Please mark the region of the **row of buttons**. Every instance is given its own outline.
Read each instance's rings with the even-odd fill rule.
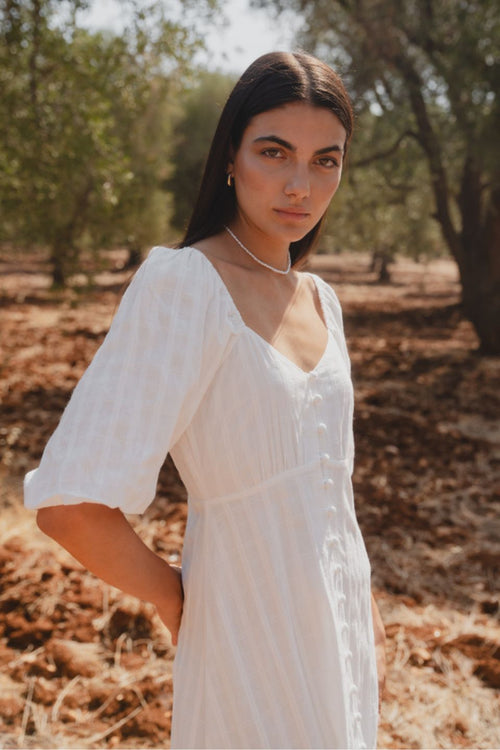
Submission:
[[[323,486],[326,491],[330,491],[334,486],[335,483],[333,478],[328,475],[328,467],[330,466],[331,458],[330,454],[326,452],[320,452],[320,463],[323,470]],[[326,423],[322,421],[317,424],[317,432],[320,438],[326,437],[328,430]],[[332,504],[326,509],[327,518],[331,521],[336,517],[337,513],[336,505]],[[322,395],[318,393],[313,395],[313,402],[317,405],[321,403],[323,399]],[[332,544],[339,544],[340,540],[336,537],[331,537],[329,541]],[[324,443],[322,439],[320,443]]]
[[[355,725],[355,733],[358,737],[357,747],[366,748],[362,740],[361,715],[359,708],[358,689],[353,680],[352,669],[352,662],[353,654],[349,647],[349,626],[345,617],[346,596],[343,591],[342,566],[336,562],[332,570],[335,576],[335,587],[337,592],[338,612],[343,642],[342,647],[345,659],[345,672],[350,685],[349,691],[351,706],[351,715]],[[320,452],[320,460],[323,476],[323,486],[326,491],[331,491],[335,483],[333,478],[328,475],[328,470],[331,465],[331,458],[328,452]],[[320,439],[320,451],[324,449],[323,440],[327,435],[328,431],[326,423],[321,420],[317,426],[317,433]],[[342,556],[342,546],[338,535],[331,535],[328,540],[330,544],[340,550]],[[332,503],[326,510],[328,519],[333,520],[337,515],[337,507]],[[319,406],[323,400],[321,393],[315,393],[312,397],[312,401],[315,406]]]
[[[317,428],[318,435],[323,438],[327,435],[328,431],[326,423],[322,421],[318,423]],[[320,454],[320,461],[324,470],[326,469],[330,460],[329,454],[325,452]],[[334,483],[331,477],[324,475],[323,481],[323,485],[326,490],[330,489]],[[312,395],[312,403],[317,406],[322,403],[323,397],[319,392]],[[311,373],[311,378],[315,380],[315,373]]]

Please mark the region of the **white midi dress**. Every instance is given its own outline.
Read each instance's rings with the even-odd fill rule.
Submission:
[[[173,748],[359,748],[376,746],[378,696],[370,597],[370,566],[355,514],[351,482],[353,395],[339,303],[331,287],[314,274],[328,333],[328,345],[313,371],[304,372],[246,325],[212,262],[194,248],[154,248],[128,287],[107,337],[74,392],[38,468],[25,477],[25,505],[30,508],[91,501],[121,508],[126,513],[142,513],[154,498],[158,472],[169,450],[188,491],[188,518],[182,560],[185,602],[174,667],[174,703],[171,744]]]

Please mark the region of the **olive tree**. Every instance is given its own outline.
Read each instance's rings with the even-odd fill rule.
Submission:
[[[433,198],[433,214],[447,248],[457,263],[461,279],[463,307],[479,336],[482,352],[500,354],[500,166],[499,159],[500,105],[498,93],[500,89],[500,15],[495,0],[314,0],[253,0],[257,5],[273,7],[276,12],[294,11],[303,18],[302,44],[341,69],[358,106],[366,106],[393,125],[392,144],[372,144],[368,158],[373,160],[378,148],[383,154],[410,139],[417,144],[427,167],[426,185]]]

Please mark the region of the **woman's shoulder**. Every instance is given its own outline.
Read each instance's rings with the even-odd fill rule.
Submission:
[[[304,272],[308,275],[318,291],[322,302],[326,302],[330,306],[334,308],[336,312],[341,313],[341,305],[338,297],[333,287],[318,274],[311,272]]]
[[[216,269],[202,251],[190,246],[175,248],[164,246],[155,246],[151,250],[135,276],[143,277],[148,291],[170,309],[172,306],[187,313],[194,308],[205,311],[207,315],[215,316],[222,324],[224,318],[228,320],[233,329],[238,322],[238,317],[234,313],[234,307]]]
[[[152,291],[161,292],[172,288],[183,289],[186,294],[191,289],[199,296],[203,294],[212,294],[216,291],[214,278],[207,266],[207,262],[202,253],[191,247],[184,247],[178,248],[158,245],[152,248],[135,275],[143,279]]]
[[[169,246],[157,245],[151,249],[142,265],[152,274],[187,274],[191,273],[198,268],[202,268],[203,262],[202,254],[193,247],[182,247],[178,248]]]
[[[319,299],[327,325],[332,328],[343,334],[343,317],[341,305],[338,297],[335,291],[330,284],[317,274],[310,272],[303,272],[309,276],[311,282],[315,287],[319,296]]]

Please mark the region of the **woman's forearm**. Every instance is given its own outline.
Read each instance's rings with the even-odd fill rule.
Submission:
[[[173,610],[177,611],[182,600],[182,586],[179,572],[149,549],[136,534],[120,510],[93,503],[84,503],[74,506],[58,506],[38,510],[37,521],[40,529],[60,544],[86,568],[104,581],[140,599],[154,603],[171,632],[175,643],[176,635],[175,624],[172,619]]]

